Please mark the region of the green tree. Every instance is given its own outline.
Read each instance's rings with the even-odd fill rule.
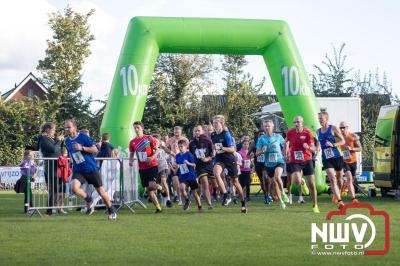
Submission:
[[[34,147],[36,144],[36,137],[39,133],[40,125],[45,121],[46,111],[38,98],[32,100],[28,99],[21,101],[10,101],[6,102],[0,99],[0,143],[3,143],[0,147],[0,165],[16,165],[20,163],[24,149],[28,147]]]
[[[253,77],[248,73],[244,73],[244,68],[248,63],[243,55],[224,55],[222,63],[222,69],[224,73],[223,81],[225,82],[225,86],[223,87],[223,91],[226,98],[226,103],[222,112],[226,117],[230,129],[236,137],[244,133],[248,134],[257,130],[256,119],[251,117],[250,115],[258,111],[265,103],[262,96],[260,95],[260,91],[263,86],[265,79],[263,79],[259,84],[254,84]]]
[[[347,69],[345,66],[347,55],[344,54],[345,43],[343,43],[338,50],[332,45],[333,53],[333,58],[327,54],[325,54],[325,59],[322,63],[323,67],[315,65],[314,66],[318,73],[311,75],[312,85],[316,96],[325,97],[347,97],[352,95],[353,91],[352,80],[350,77],[352,70],[352,68]]]
[[[75,117],[80,125],[88,127],[93,126],[91,120],[90,105],[91,99],[84,99],[80,90],[82,86],[81,76],[82,68],[86,58],[91,54],[90,47],[90,43],[95,39],[90,30],[89,19],[94,13],[93,9],[84,15],[74,11],[69,5],[62,12],[58,11],[50,14],[48,23],[53,32],[52,38],[47,41],[47,48],[45,52],[45,58],[38,61],[37,70],[43,74],[42,81],[46,84],[50,91],[48,100],[45,104],[48,111],[48,120],[62,123],[66,118]]]
[[[161,54],[158,58],[153,76],[153,80],[150,86],[148,97],[144,112],[143,120],[149,131],[157,131],[164,134],[170,133],[174,125],[182,125],[188,134],[192,127],[200,121],[199,107],[201,94],[209,87],[210,83],[208,75],[213,69],[213,64],[211,56],[205,55]]]

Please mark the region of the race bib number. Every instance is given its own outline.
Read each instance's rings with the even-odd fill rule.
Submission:
[[[259,162],[264,163],[265,161],[265,155],[263,154],[259,155],[257,158],[257,162]]]
[[[332,149],[331,148],[327,148],[323,150],[325,151],[324,152],[326,159],[329,159],[334,157],[334,153]]]
[[[250,168],[251,166],[251,161],[249,160],[244,160],[243,163],[243,167],[246,168]]]
[[[147,153],[145,152],[139,152],[137,153],[139,161],[142,162],[146,162],[147,158]]]
[[[268,156],[268,161],[272,163],[276,163],[278,158],[278,154],[276,153],[269,153]]]
[[[297,160],[304,161],[304,155],[303,151],[294,151],[294,159]]]
[[[77,152],[73,153],[72,152],[72,156],[75,162],[75,163],[80,164],[84,162],[85,162],[85,158],[84,157],[80,151]]]
[[[224,175],[227,176],[228,176],[228,171],[225,167],[224,169]]]
[[[216,151],[218,154],[223,153],[224,153],[223,146],[223,144],[221,143],[215,143],[215,147]]]
[[[180,172],[181,174],[185,174],[189,173],[189,171],[188,166],[184,163],[185,164],[180,164],[179,166]]]
[[[349,160],[350,158],[350,151],[348,150],[344,150],[343,153],[343,157],[345,160]]]
[[[196,157],[199,159],[205,158],[205,149],[196,149],[195,152]]]

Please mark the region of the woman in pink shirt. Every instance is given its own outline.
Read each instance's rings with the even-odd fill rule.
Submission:
[[[242,163],[240,167],[240,171],[241,173],[239,176],[239,181],[242,187],[247,201],[249,200],[250,192],[250,185],[251,175],[253,164],[252,159],[249,158],[247,154],[248,154],[249,148],[249,141],[245,140],[242,144],[242,149],[238,152],[242,157]]]

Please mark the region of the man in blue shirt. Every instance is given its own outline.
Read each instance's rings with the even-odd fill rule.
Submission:
[[[86,193],[81,187],[82,184],[86,182],[93,185],[102,198],[108,209],[108,220],[115,220],[117,216],[116,212],[112,205],[110,200],[103,187],[101,177],[94,156],[97,152],[97,148],[93,140],[88,135],[78,132],[76,122],[73,118],[65,121],[64,127],[65,133],[70,136],[65,141],[66,147],[73,162],[72,187],[74,193],[86,201],[87,209],[87,214],[93,214],[93,209],[92,204],[93,200],[91,196]]]
[[[189,196],[186,190],[187,186],[191,188],[196,202],[198,206],[198,210],[201,211],[202,207],[198,191],[199,186],[198,185],[194,169],[196,166],[195,161],[193,156],[187,149],[185,140],[179,140],[178,143],[179,152],[176,156],[176,162],[179,168],[178,168],[180,187],[181,193],[185,199],[185,203],[182,210],[188,210],[190,202]]]

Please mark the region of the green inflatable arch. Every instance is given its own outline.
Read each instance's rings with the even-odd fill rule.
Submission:
[[[260,55],[264,58],[286,121],[292,121],[295,115],[302,115],[306,126],[314,132],[318,127],[317,114],[319,110],[319,106],[310,85],[306,72],[287,22],[275,20],[221,19],[197,18],[135,17],[130,21],[120,55],[101,127],[101,132],[110,132],[113,144],[127,151],[129,141],[134,135],[132,123],[142,118],[148,90],[157,58],[160,53],[225,54]],[[327,186],[325,180],[322,176],[320,166],[316,171],[316,179],[317,189],[319,193],[327,191]]]

